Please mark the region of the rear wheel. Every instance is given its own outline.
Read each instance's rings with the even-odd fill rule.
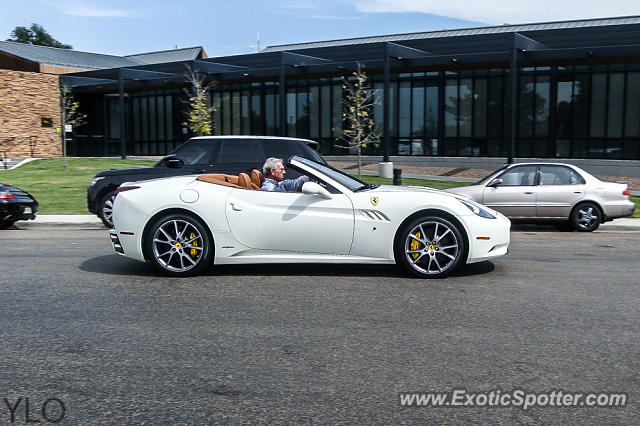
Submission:
[[[600,225],[602,218],[602,214],[599,208],[595,203],[586,202],[580,204],[574,208],[571,218],[571,222],[576,230],[583,232],[590,232],[596,230]]]
[[[414,275],[425,278],[439,278],[448,275],[458,267],[463,258],[466,251],[465,242],[457,226],[451,222],[439,216],[423,216],[409,223],[401,232],[395,246],[396,262],[404,267],[409,272]]]
[[[103,196],[100,200],[98,207],[98,212],[99,216],[103,223],[107,228],[113,228],[113,204],[115,196],[114,197],[115,191],[112,191]]]
[[[171,214],[157,219],[147,233],[145,243],[145,251],[149,260],[164,274],[178,277],[195,275],[201,271],[209,264],[213,254],[212,241],[205,227],[200,220],[185,214]]]

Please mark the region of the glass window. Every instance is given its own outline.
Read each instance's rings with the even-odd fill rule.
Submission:
[[[583,138],[588,136],[588,129],[587,124],[589,121],[589,75],[585,74],[579,74],[574,77],[572,102],[573,118],[572,133],[573,137],[578,137]]]
[[[537,166],[516,166],[501,174],[503,175],[497,176],[503,180],[502,186],[533,186],[535,183],[536,172]]]
[[[170,95],[165,95],[166,122],[166,140],[172,141],[174,137],[173,132],[173,97]]]
[[[445,136],[452,137],[457,137],[457,117],[458,113],[457,90],[457,81],[454,79],[448,79],[445,84],[444,103],[444,114]]]
[[[640,72],[631,72],[627,74],[627,90],[626,97],[625,120],[625,137],[636,137],[640,136]]]
[[[296,109],[296,93],[288,92],[286,95],[286,109],[287,135],[293,137],[297,136],[296,129],[297,120]]]
[[[458,94],[458,110],[459,114],[458,118],[459,124],[459,137],[471,137],[472,109],[472,100],[473,96],[472,91],[472,79],[468,78],[460,79],[460,84]]]
[[[604,137],[605,109],[606,104],[607,80],[607,74],[594,74],[592,77],[591,104],[590,131],[590,137]]]
[[[220,140],[198,140],[196,139],[182,145],[175,150],[176,157],[184,161],[185,165],[204,164],[210,164],[211,162],[212,154],[216,151],[219,146]]]
[[[504,101],[503,100],[503,79],[500,77],[489,78],[488,97],[488,135],[491,137],[497,137],[502,136],[503,122],[503,118],[506,110]]]
[[[221,107],[222,129],[222,134],[228,135],[231,134],[231,97],[230,92],[226,91],[221,93]]]
[[[261,98],[259,89],[253,89],[251,93],[251,134],[264,134],[263,120],[261,106]]]
[[[430,85],[427,89],[426,112],[426,125],[427,135],[434,137],[438,135],[438,87]],[[435,155],[436,153],[432,154]]]
[[[309,113],[308,94],[305,88],[299,88],[297,95],[297,127],[296,136],[300,137],[309,138]]]
[[[241,134],[241,113],[240,96],[240,92],[232,92],[232,134],[237,135]]]
[[[413,137],[421,138],[424,134],[424,107],[425,97],[424,99],[425,89],[421,84],[412,88],[412,129],[411,133]]]
[[[249,90],[245,90],[241,92],[241,112],[242,128],[241,133],[245,135],[250,134],[250,124],[249,101]]]
[[[141,141],[149,141],[148,122],[148,108],[147,97],[145,96],[140,98],[140,105],[141,127]]]
[[[136,141],[140,140],[140,98],[134,98],[133,101],[132,107],[133,107],[134,141]]]
[[[165,118],[164,96],[158,96],[156,101],[157,103],[158,128],[158,140],[165,141],[165,131],[166,127]]]
[[[320,123],[321,128],[320,131],[320,136],[323,138],[330,138],[332,133],[331,128],[332,125],[331,120],[331,86],[322,86],[320,89],[320,94],[321,98],[320,102],[322,106],[321,110]]]
[[[535,136],[547,136],[548,134],[549,113],[550,91],[550,77],[547,75],[539,75],[536,77],[535,98]]]
[[[624,73],[610,73],[609,86],[608,121],[608,128],[607,137],[619,138],[622,137],[622,128],[624,85]]]
[[[398,112],[399,115],[398,130],[399,131],[398,136],[403,137],[408,137],[410,134],[410,117],[411,95],[410,81],[401,81],[399,85]]]
[[[557,86],[557,101],[556,124],[556,129],[557,137],[562,138],[567,138],[571,137],[571,124],[572,110],[571,112],[573,81],[558,81]]]
[[[535,103],[534,78],[531,74],[526,76],[521,76],[520,80],[519,95],[519,121],[518,136],[533,136],[533,123]]]
[[[540,168],[540,185],[570,185],[585,184],[584,180],[571,168],[563,166],[541,165]]]
[[[253,139],[230,139],[222,141],[216,164],[226,164],[249,163],[262,164],[267,157],[260,141]]]
[[[334,84],[332,87],[333,94],[332,115],[332,129],[333,137],[337,138],[341,137],[342,131],[342,108],[343,104],[342,95],[342,84]]]
[[[113,139],[120,139],[120,118],[119,111],[120,113],[119,103],[119,99],[115,98],[109,98],[109,137]]]
[[[474,92],[473,96],[474,100],[474,113],[473,126],[474,128],[473,133],[475,137],[486,137],[487,133],[486,131],[487,109],[487,78],[477,78],[474,83]]]
[[[158,124],[157,120],[156,97],[154,96],[148,96],[149,108],[149,127],[150,131],[149,140],[153,141],[157,140],[157,130]]]
[[[275,108],[277,107],[276,103],[277,99],[273,89],[266,89],[265,100],[265,113],[266,135],[275,135],[276,133],[277,126]]]
[[[213,135],[221,135],[222,130],[221,123],[221,113],[222,115],[221,106],[221,92],[214,92],[212,96],[212,105],[214,109],[213,114]]]
[[[315,139],[319,137],[320,110],[319,93],[319,86],[312,86],[310,88],[308,100],[309,120],[309,137]]]

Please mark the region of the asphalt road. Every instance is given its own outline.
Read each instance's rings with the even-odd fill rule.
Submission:
[[[269,265],[213,268],[203,277],[171,280],[157,275],[149,266],[113,254],[106,230],[80,230],[69,227],[0,230],[0,301],[0,391],[6,403],[0,405],[0,424],[10,423],[12,405],[16,424],[25,424],[26,397],[29,401],[29,419],[44,422],[42,404],[51,397],[65,404],[61,424],[256,423],[260,422],[331,423],[578,423],[637,424],[640,417],[640,359],[639,232],[562,233],[539,227],[521,228],[512,234],[511,254],[495,261],[468,266],[454,276],[441,280],[412,279],[390,266]],[[399,392],[449,391],[462,388],[472,392],[521,389],[527,392],[625,392],[630,395],[626,408],[538,407],[532,409],[472,407],[408,408],[399,405]],[[51,399],[44,409],[47,419],[61,418],[60,402]]]

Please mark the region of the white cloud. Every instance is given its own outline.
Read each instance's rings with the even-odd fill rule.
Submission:
[[[481,1],[459,0],[433,1],[417,0],[349,0],[360,12],[384,13],[419,12],[479,22],[485,22],[492,25],[507,23],[513,24],[610,17],[638,15],[640,11],[637,0],[613,0],[608,2],[591,0],[567,0],[563,1],[553,0],[543,0],[528,2],[509,0],[491,0]]]

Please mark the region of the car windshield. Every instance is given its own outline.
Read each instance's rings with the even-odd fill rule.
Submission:
[[[353,192],[376,188],[380,185],[371,185],[349,175],[335,168],[325,164],[320,164],[309,159],[298,156],[294,156],[289,160],[290,164],[293,161],[297,161],[314,169],[332,179]]]
[[[509,167],[509,165],[505,165],[499,169],[490,173],[490,174],[486,176],[480,180],[472,184],[473,185],[481,185],[487,183],[489,180],[491,178],[504,170]]]

